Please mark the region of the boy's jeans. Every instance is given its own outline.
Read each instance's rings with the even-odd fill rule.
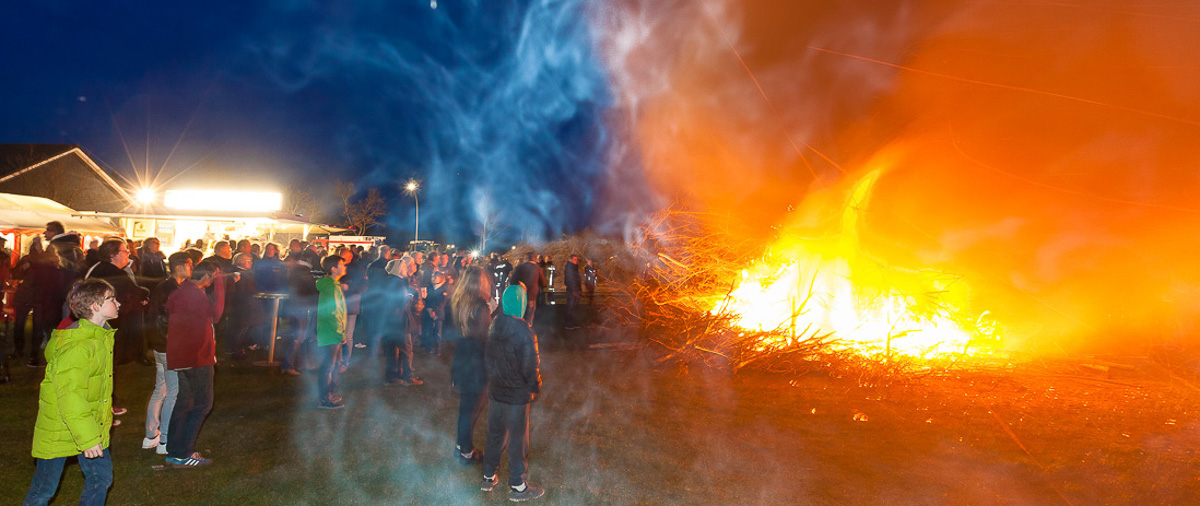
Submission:
[[[319,349],[322,359],[317,380],[318,386],[319,401],[325,403],[335,403],[333,398],[337,397],[337,380],[339,371],[341,344],[329,344],[331,345],[320,346]]]
[[[154,390],[148,403],[145,430],[145,437],[149,439],[159,436],[159,444],[165,444],[168,440],[170,421],[178,393],[178,374],[175,370],[167,370],[166,353],[153,352],[156,370]]]
[[[487,433],[484,454],[483,471],[484,477],[495,476],[501,464],[501,455],[507,447],[509,470],[509,486],[516,487],[526,482],[527,473],[527,458],[529,447],[529,432],[528,419],[530,411],[530,404],[510,405],[491,400],[489,404]]]
[[[79,505],[104,505],[107,493],[113,482],[113,469],[109,449],[105,448],[101,457],[90,459],[81,454],[77,456],[79,465],[85,477],[85,481]],[[31,486],[24,500],[24,505],[45,505],[54,496],[62,476],[65,463],[70,456],[51,459],[36,459],[37,467]]]
[[[206,416],[211,410],[213,403],[213,384],[214,366],[204,366],[178,370],[179,391],[170,421],[169,438],[167,447],[168,455],[174,458],[187,458],[192,455],[197,437]]]

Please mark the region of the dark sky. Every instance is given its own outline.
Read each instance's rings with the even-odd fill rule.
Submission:
[[[489,236],[506,241],[552,238],[590,225],[593,217],[593,183],[602,170],[608,137],[601,118],[608,101],[604,74],[594,55],[585,17],[577,2],[441,2],[405,1],[359,2],[10,2],[0,23],[0,47],[4,47],[8,77],[0,81],[0,142],[77,142],[104,166],[134,179],[173,178],[173,186],[282,188],[298,180],[327,193],[336,179],[355,182],[360,190],[379,187],[390,199],[389,227],[411,229],[412,201],[395,191],[397,183],[412,177],[422,179],[422,230],[450,241],[468,241],[481,232],[484,220],[493,220]]]

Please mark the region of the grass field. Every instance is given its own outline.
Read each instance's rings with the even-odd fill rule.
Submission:
[[[545,387],[531,413],[530,482],[548,489],[543,504],[1194,504],[1200,499],[1199,420],[1195,393],[1147,376],[1100,380],[1025,368],[999,374],[930,379],[910,388],[863,388],[846,379],[815,375],[801,377],[691,369],[659,364],[654,350],[589,349],[590,342],[623,338],[591,330],[561,335],[548,326],[540,329]],[[108,504],[492,504],[506,501],[502,487],[487,495],[478,491],[479,467],[461,467],[452,457],[457,398],[449,385],[450,352],[438,357],[418,354],[414,367],[427,383],[419,387],[383,387],[380,359],[362,353],[342,381],[346,410],[317,410],[312,374],[290,378],[261,367],[217,368],[214,408],[199,437],[197,449],[215,461],[201,469],[152,471],[163,459],[140,447],[146,402],[153,380],[152,368],[132,364],[118,368],[116,389],[128,411],[111,437],[115,479]],[[17,365],[10,384],[0,385],[5,407],[0,413],[0,503],[18,503],[35,469],[29,454],[40,370]],[[57,504],[75,503],[83,480],[77,466],[69,465],[59,491]],[[477,426],[477,444],[482,444],[483,425]]]

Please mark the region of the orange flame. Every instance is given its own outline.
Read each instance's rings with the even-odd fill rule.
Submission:
[[[832,237],[809,239],[792,232],[780,238],[761,261],[742,271],[741,278],[728,294],[708,297],[712,314],[734,314],[736,324],[745,329],[771,332],[772,336],[760,343],[761,349],[782,349],[799,339],[826,336],[836,339],[840,345],[868,354],[903,355],[924,358],[948,354],[974,354],[984,341],[994,341],[993,328],[986,320],[986,313],[973,315],[968,312],[966,284],[959,277],[940,272],[905,269],[890,266],[864,252],[858,244],[856,229],[861,210],[865,208],[872,187],[881,171],[870,172],[854,185],[841,216],[841,230]]]

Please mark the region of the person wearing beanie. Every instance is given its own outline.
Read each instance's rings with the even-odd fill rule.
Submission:
[[[489,328],[484,360],[487,377],[489,404],[487,434],[484,454],[482,491],[490,492],[496,483],[501,454],[508,449],[510,500],[516,502],[534,499],[543,496],[546,490],[527,484],[527,458],[529,447],[529,422],[530,405],[541,387],[540,360],[536,335],[528,324],[522,319],[528,307],[527,293],[522,283],[506,287],[501,298],[502,314],[494,318]]]

